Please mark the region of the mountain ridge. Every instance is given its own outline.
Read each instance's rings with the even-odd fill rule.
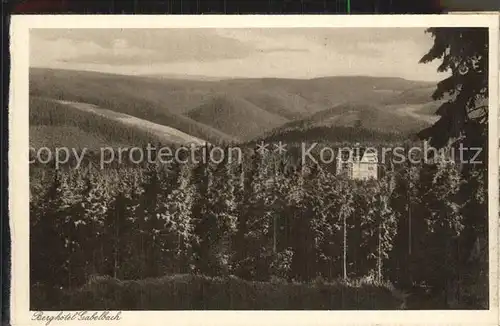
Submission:
[[[394,125],[404,132],[425,125],[425,116],[430,116],[439,104],[430,97],[436,87],[431,82],[411,81],[396,77],[344,76],[319,77],[307,80],[299,79],[267,78],[228,79],[213,81],[203,80],[171,79],[141,76],[131,76],[84,71],[30,68],[30,96],[85,103],[176,129],[197,138],[213,143],[243,143],[284,128],[296,127],[311,122],[310,128],[323,127],[335,128],[351,126],[359,120],[362,126],[372,130],[383,130]],[[410,105],[415,106],[412,115],[401,109]],[[359,107],[355,110],[339,110],[343,106]],[[416,114],[423,115],[424,119],[420,119]]]

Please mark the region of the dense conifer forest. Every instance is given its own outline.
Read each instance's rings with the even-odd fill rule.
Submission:
[[[357,181],[338,176],[319,165],[288,166],[289,158],[275,155],[261,156],[250,151],[241,163],[147,164],[111,167],[102,170],[89,163],[88,168],[52,170],[44,166],[34,166],[31,171],[32,182],[31,215],[31,277],[33,290],[52,289],[74,290],[86,284],[93,275],[103,275],[122,280],[136,280],[183,274],[223,277],[233,276],[243,280],[258,282],[296,282],[306,284],[317,281],[328,282],[367,279],[378,285],[388,281],[399,289],[412,292],[416,288],[423,289],[442,299],[441,306],[446,308],[451,297],[463,307],[487,308],[487,258],[473,255],[469,250],[479,238],[487,236],[487,195],[483,176],[445,161],[434,164],[396,165],[379,180]]]

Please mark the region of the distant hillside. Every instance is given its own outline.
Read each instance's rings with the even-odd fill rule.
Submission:
[[[430,125],[434,121],[435,117],[428,115],[414,112],[411,107],[402,105],[386,106],[379,106],[366,104],[352,103],[346,103],[314,114],[306,118],[290,122],[267,133],[266,138],[275,140],[282,139],[292,139],[317,140],[340,141],[344,140],[357,141],[364,141],[370,138],[377,138],[387,140],[399,139],[402,135],[406,137],[411,136],[420,130]]]
[[[164,89],[161,82],[153,78],[133,77],[87,72],[41,69],[32,69],[30,75],[30,96],[42,97],[47,98],[92,104],[107,109],[126,114],[142,119],[172,127],[193,136],[214,143],[221,142],[232,142],[236,140],[232,137],[210,127],[199,123],[185,116],[171,112],[168,108],[168,102],[162,100]]]
[[[287,144],[291,144],[306,143],[310,145],[313,142],[332,144],[338,144],[345,143],[350,144],[354,143],[371,144],[382,144],[386,145],[392,143],[399,143],[412,137],[412,134],[404,134],[392,132],[389,130],[371,130],[363,128],[349,127],[337,127],[333,128],[329,127],[316,126],[305,129],[291,129],[281,130],[278,132],[274,132],[262,137],[256,138],[248,144],[255,144],[262,140],[268,143],[273,142],[281,141]]]
[[[425,87],[417,87],[405,90],[394,96],[385,100],[383,104],[419,104],[431,102],[433,101],[432,96],[435,90],[436,85],[432,84],[434,85],[429,85]]]
[[[179,79],[184,80],[203,81],[217,81],[222,80],[227,78],[214,77],[210,76],[200,75],[192,75],[172,74],[148,74],[144,75],[139,76],[148,77],[162,79]]]
[[[34,125],[29,128],[29,145],[37,150],[43,147],[53,148],[64,147],[78,149],[82,149],[84,148],[97,150],[97,149],[105,147],[126,147],[131,145],[129,144],[125,144],[122,140],[114,141],[104,136],[92,132],[88,132],[76,126],[64,125]]]
[[[354,101],[368,103],[381,103],[412,89],[419,88],[436,86],[432,83],[415,81],[410,81],[400,78],[375,77],[361,76],[334,76],[328,77],[316,78],[307,80],[299,79],[263,78],[261,79],[241,79],[223,80],[217,83],[226,89],[231,90],[231,94],[235,92],[255,93],[258,90],[263,90],[270,94],[279,93],[282,97],[284,93],[293,95],[292,99],[301,99],[307,103],[308,107],[305,112],[315,112],[323,110],[339,104]],[[287,107],[294,107],[292,104]]]
[[[121,126],[146,132],[160,140],[162,143],[181,144],[193,144],[202,145],[207,142],[203,140],[189,135],[171,127],[154,123],[149,121],[125,114],[105,109],[89,104],[85,103],[62,101],[58,101],[56,102],[85,112],[94,114],[95,115],[119,123]]]
[[[270,129],[283,124],[288,121],[279,115],[273,114],[243,99],[226,96],[218,95],[207,102],[190,111],[188,115],[191,119],[212,127],[225,133],[242,139],[246,139],[255,137]]]
[[[338,128],[359,125],[366,129],[406,133],[428,125],[439,103],[430,99],[435,87],[434,83],[413,81],[397,78],[385,78],[361,76],[342,77],[342,76],[318,78],[308,80],[275,78],[261,78],[213,80],[205,78],[201,80],[184,79],[179,76],[174,78],[118,75],[93,72],[31,68],[30,73],[30,96],[90,104],[175,129],[188,135],[214,143],[225,142],[245,142],[263,136],[276,135],[284,130],[312,129],[318,127]],[[343,106],[358,106],[355,111]]]
[[[96,149],[107,146],[122,147],[140,146],[150,143],[155,144],[159,142],[165,143],[175,143],[177,139],[172,139],[140,126],[132,126],[114,117],[104,115],[88,110],[79,109],[74,106],[61,104],[49,99],[31,97],[29,114],[30,126],[30,145],[39,148],[44,146],[49,147],[56,147],[65,146],[75,148],[83,148]]]
[[[354,126],[374,130],[390,130],[393,132],[405,132],[417,130],[429,125],[425,118],[421,119],[407,112],[406,105],[383,106],[354,103],[346,103],[317,113],[308,118],[291,123],[291,126],[304,126],[308,127],[315,126],[325,126],[329,127],[342,126]]]

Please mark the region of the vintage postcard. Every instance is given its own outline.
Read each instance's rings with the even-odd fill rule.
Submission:
[[[498,224],[499,220],[498,63],[499,24],[498,15],[477,15],[331,16],[15,16],[12,20],[11,46],[12,56],[10,112],[10,216],[13,242],[12,301],[13,325],[93,324],[120,323],[134,325],[162,322],[174,325],[282,325],[381,324],[498,325]]]

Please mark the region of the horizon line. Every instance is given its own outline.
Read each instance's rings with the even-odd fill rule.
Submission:
[[[38,69],[66,71],[85,72],[95,73],[107,75],[124,76],[144,78],[169,79],[203,81],[209,82],[210,81],[234,80],[247,79],[272,79],[295,80],[303,80],[305,81],[325,78],[338,77],[358,77],[383,78],[401,79],[401,80],[418,82],[429,83],[437,83],[443,79],[430,80],[416,79],[410,79],[398,76],[375,76],[367,74],[365,75],[360,74],[354,75],[326,75],[307,78],[293,77],[280,77],[276,76],[274,77],[266,76],[259,77],[237,76],[219,76],[183,74],[160,74],[162,73],[154,74],[131,74],[116,72],[102,71],[90,69],[82,69],[62,68],[35,66],[29,66],[29,69]],[[213,79],[211,80],[202,80],[205,79]]]

